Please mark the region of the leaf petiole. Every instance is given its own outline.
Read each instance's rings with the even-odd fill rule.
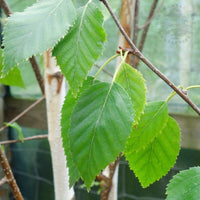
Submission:
[[[99,74],[108,63],[111,62],[111,61],[119,56],[119,54],[115,54],[115,55],[109,58],[101,67],[97,72],[94,77],[94,81],[96,79]]]
[[[164,101],[169,102],[170,99],[177,94],[174,90],[167,98],[167,99]],[[180,85],[176,88],[180,88],[182,91],[184,89],[182,85]]]

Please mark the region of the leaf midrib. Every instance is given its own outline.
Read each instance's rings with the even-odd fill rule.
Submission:
[[[103,113],[105,107],[108,100],[108,98],[110,94],[111,90],[113,86],[113,82],[112,82],[110,87],[108,91],[108,93],[105,99],[105,101],[103,105],[100,113],[95,125],[92,139],[89,151],[89,157],[88,162],[87,166],[88,164],[87,171],[88,173],[89,171],[89,165],[91,157],[92,145],[93,147],[94,140],[96,133],[97,126],[100,120]]]

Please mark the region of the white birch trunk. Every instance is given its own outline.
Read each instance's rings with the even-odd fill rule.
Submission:
[[[54,180],[55,200],[71,200],[74,195],[73,189],[69,189],[69,183],[68,170],[66,166],[66,159],[64,154],[64,150],[62,146],[61,131],[60,123],[61,115],[61,110],[64,99],[66,92],[65,86],[65,82],[63,78],[60,74],[60,69],[56,64],[55,59],[51,57],[51,52],[49,51],[45,53],[45,85],[46,105],[47,109],[48,127],[48,136],[50,147],[52,159],[53,174]]]

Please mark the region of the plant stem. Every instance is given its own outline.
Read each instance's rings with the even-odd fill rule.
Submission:
[[[192,85],[194,86],[190,86],[186,88],[187,91],[191,89],[200,88],[200,85]]]
[[[34,140],[39,139],[47,139],[48,137],[48,135],[35,135],[37,136],[33,136],[25,138],[24,137],[24,141]],[[22,141],[18,139],[16,140],[9,140],[0,142],[0,145],[10,144],[14,143],[18,143],[22,142]]]
[[[124,55],[123,57],[122,54],[122,50],[121,53],[121,57],[122,61],[120,63],[117,67],[113,76],[112,83],[115,81],[117,74],[119,71],[123,63],[125,63],[127,56],[129,52],[127,50]]]
[[[140,52],[135,45],[128,36],[119,22],[117,18],[111,8],[107,0],[99,0],[103,2],[103,3],[106,7],[110,13],[110,14],[118,27],[120,31],[127,41],[132,49],[132,53],[135,55],[142,61],[156,74],[179,95],[184,101],[190,105],[193,110],[199,115],[200,115],[200,109],[190,100],[186,94],[178,89],[167,77],[163,74]]]
[[[106,73],[108,76],[113,77],[113,74],[108,71],[104,69],[101,70]],[[100,69],[102,67],[98,65],[99,64],[94,64],[94,66]]]
[[[43,95],[45,94],[44,87],[44,82],[43,77],[40,71],[39,66],[37,62],[35,57],[33,55],[30,59],[29,57],[29,60],[33,69],[34,72],[39,85]]]
[[[174,90],[167,98],[167,99],[164,101],[169,102],[170,99],[177,94]],[[183,86],[179,86],[177,87],[182,89],[180,90],[183,90]]]
[[[139,50],[142,51],[143,49],[147,34],[150,24],[151,20],[152,17],[156,8],[158,1],[159,0],[154,0],[154,1],[151,8],[149,15],[147,19],[147,24],[144,28],[141,38],[139,46]]]
[[[119,54],[117,54],[113,56],[108,59],[100,68],[97,72],[94,77],[94,81],[96,79],[99,74],[108,63],[111,62],[111,61],[119,56]]]
[[[31,64],[32,67],[37,79],[39,85],[41,90],[42,94],[44,94],[44,83],[43,78],[40,71],[38,64],[34,56],[33,55],[30,59],[29,57],[29,60]],[[0,5],[4,12],[7,17],[9,17],[12,13],[13,15],[13,13],[8,4],[6,1],[7,0],[0,0]]]
[[[3,169],[9,185],[10,185],[10,187],[15,199],[18,200],[23,200],[23,197],[16,182],[12,172],[9,164],[7,159],[2,150],[1,145],[0,148],[0,161],[2,168]]]

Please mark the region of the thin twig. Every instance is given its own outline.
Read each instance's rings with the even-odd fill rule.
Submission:
[[[157,14],[157,12],[158,14],[163,5],[165,1],[166,0],[162,0],[162,1],[159,7],[155,10],[153,16],[152,14],[151,18],[149,18],[143,26],[138,27],[139,31],[140,30],[144,28],[150,24],[153,19],[154,19]]]
[[[4,185],[5,183],[9,182],[7,178],[5,177],[7,176],[3,177],[0,181],[0,186]]]
[[[151,19],[153,15],[159,0],[154,0],[154,3],[153,1],[152,6],[150,10],[149,15],[147,19],[147,25],[144,27],[140,42],[139,47],[139,51],[142,51],[143,49],[147,34],[150,24]]]
[[[7,179],[10,187],[15,199],[18,200],[23,200],[23,197],[16,182],[12,172],[10,166],[6,157],[4,154],[3,150],[2,149],[0,145],[0,163]]]
[[[38,135],[25,138],[24,137],[24,141],[35,140],[40,139],[44,139],[48,138],[48,135],[46,134],[44,135]],[[0,142],[0,145],[11,144],[15,143],[19,143],[23,141],[18,139],[17,139],[15,140],[9,140]]]
[[[134,27],[133,42],[135,44],[137,44],[138,32],[139,28],[138,30],[139,15],[139,0],[136,0],[135,5],[134,20]]]
[[[111,8],[107,0],[99,0],[103,2],[103,3],[106,7],[110,13],[110,14],[118,27],[120,31],[125,38],[129,44],[133,51],[132,53],[138,57],[141,60],[155,73],[179,95],[184,101],[190,105],[193,110],[199,115],[200,115],[200,110],[189,98],[189,97],[176,87],[170,80],[155,67],[148,59],[144,57],[144,56],[138,49],[128,36],[119,22],[117,18]]]
[[[39,85],[43,95],[44,93],[44,83],[43,78],[40,71],[38,64],[34,56],[33,55],[30,59],[29,57],[29,60],[31,64],[32,67],[37,79]],[[9,17],[12,13],[13,15],[13,13],[8,4],[6,1],[7,0],[0,0],[0,5],[4,12],[7,17]]]
[[[138,30],[139,15],[139,0],[136,0],[135,5],[134,20],[134,30],[133,39],[133,43],[137,45],[138,36],[139,28]],[[131,60],[131,63],[130,63],[133,67],[137,68],[139,61],[137,57],[135,56],[133,56]]]
[[[44,86],[44,82],[43,77],[40,71],[39,66],[37,62],[35,57],[33,55],[30,59],[29,57],[29,60],[33,69],[34,72],[37,80],[39,84],[40,88],[42,92],[43,95],[45,93]]]
[[[0,5],[7,17],[8,17],[13,13],[10,8],[8,4],[5,0],[0,0]]]
[[[101,70],[111,77],[113,77],[113,74],[108,71],[104,69]],[[98,65],[99,64],[94,64],[94,66],[100,69],[102,67]]]
[[[42,97],[32,104],[18,115],[10,121],[9,120],[8,124],[11,124],[16,121],[24,115],[29,111],[43,100],[45,99],[45,96]],[[0,128],[0,132],[7,128],[9,126],[4,125],[6,126],[4,126]]]

